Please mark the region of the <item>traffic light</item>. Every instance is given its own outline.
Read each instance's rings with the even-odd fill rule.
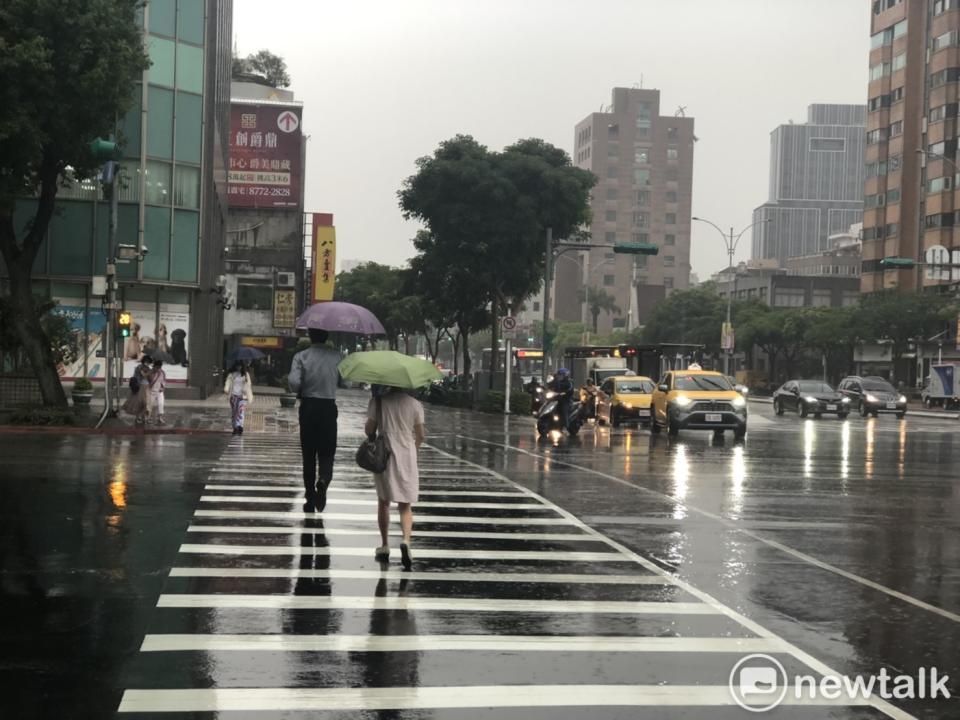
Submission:
[[[89,147],[95,159],[102,162],[119,160],[121,157],[121,149],[118,143],[98,138],[90,142]]]
[[[128,311],[120,311],[118,314],[118,324],[120,337],[127,338],[131,336],[132,314]]]
[[[885,268],[908,269],[914,268],[916,264],[915,260],[909,258],[893,257],[882,258],[880,262],[881,267]]]
[[[659,250],[658,246],[650,243],[622,243],[613,245],[613,252],[619,254],[650,255],[657,255]]]

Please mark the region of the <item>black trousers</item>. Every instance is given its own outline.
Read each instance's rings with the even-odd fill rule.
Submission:
[[[299,410],[300,436],[303,464],[303,476],[306,500],[311,500],[316,496],[318,486],[325,490],[332,480],[334,460],[337,446],[337,425],[338,411],[335,401],[331,399],[302,398]],[[319,464],[319,484],[317,478],[317,470]]]

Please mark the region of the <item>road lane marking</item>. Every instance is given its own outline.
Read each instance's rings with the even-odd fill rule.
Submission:
[[[684,685],[598,685],[564,684],[560,685],[524,685],[358,688],[230,688],[171,690],[126,690],[118,712],[217,712],[240,711],[255,712],[363,710],[469,709],[555,707],[660,707],[736,707],[728,686]],[[781,704],[811,706],[870,706],[870,701],[846,699],[828,700],[820,694],[812,700],[787,692]]]
[[[192,525],[187,528],[187,532],[200,532],[232,534],[275,534],[292,535],[305,534],[338,536],[379,536],[379,529],[372,527],[363,529],[349,528],[332,528],[296,526],[201,525]],[[416,530],[416,538],[446,538],[491,539],[525,541],[602,542],[595,537],[579,533],[540,533],[506,532],[438,531]],[[400,537],[403,533],[398,529],[392,528],[389,535]]]
[[[639,490],[650,495],[669,502],[676,506],[719,522],[728,528],[743,534],[757,541],[790,555],[807,563],[888,595],[919,608],[956,622],[960,622],[960,614],[954,613],[878,583],[869,579],[820,560],[776,541],[763,536],[724,517],[678,500],[668,495],[618,477],[564,460],[555,458],[512,446],[457,434],[457,437],[518,452],[542,459],[549,459],[551,463],[560,464],[610,480]]]
[[[585,562],[632,562],[616,552],[584,552],[560,550],[554,551],[522,550],[467,550],[433,549],[416,547],[413,552],[417,558],[443,559],[470,559],[496,561],[503,560],[535,560]],[[179,549],[179,553],[248,556],[282,556],[327,555],[357,557],[372,557],[372,548],[368,547],[317,546],[312,547],[265,545],[237,545],[214,543],[182,544]]]
[[[717,612],[740,624],[758,636],[775,639],[785,643],[786,651],[795,658],[820,674],[840,677],[839,673],[817,658],[782,638],[758,623],[722,603],[712,596],[678,577],[671,575],[660,566],[593,528],[552,501],[494,470],[486,469],[488,473],[550,506],[585,532],[595,535],[611,547],[623,553],[651,572],[668,578],[678,587],[709,605]],[[512,449],[539,459],[549,459],[553,462],[607,477],[669,500],[684,507],[688,507],[665,495],[593,470],[511,446],[478,439],[458,434],[457,437],[499,447],[506,450]],[[917,720],[914,716],[879,698],[871,697],[867,703],[895,720]],[[473,462],[478,469],[484,467]],[[447,452],[434,447],[439,452]]]
[[[363,513],[333,513],[325,512],[319,515],[305,512],[226,510],[195,510],[194,517],[269,519],[296,518],[313,518],[327,520],[342,520],[370,522],[372,515]],[[501,525],[526,526],[551,525],[571,525],[570,521],[564,517],[548,518],[480,517],[474,517],[467,515],[450,516],[434,515],[419,515],[416,520],[417,525],[436,523],[442,524]],[[394,518],[391,522],[400,522]]]
[[[260,485],[248,485],[244,484],[232,485],[209,484],[205,486],[205,490],[218,491],[262,491],[291,492],[301,496],[304,490],[303,483],[292,484]],[[420,496],[432,496],[499,497],[508,497],[519,498],[526,497],[523,493],[511,491],[451,490],[447,491],[420,491]],[[345,488],[334,485],[327,489],[328,494],[356,493],[363,494],[376,494],[376,489],[369,487]]]
[[[220,652],[224,651],[309,652],[401,652],[442,651],[509,652],[620,652],[638,653],[657,652],[680,653],[777,653],[783,650],[782,643],[768,638],[654,637],[616,636],[472,635],[299,635],[277,634],[147,634],[140,649],[145,652]]]
[[[430,508],[497,509],[538,510],[552,512],[551,508],[545,508],[540,503],[464,502],[453,501],[447,502],[428,501],[415,503],[415,509]],[[199,502],[216,503],[250,503],[283,504],[293,505],[303,502],[298,498],[280,498],[273,496],[237,496],[205,495],[200,497]],[[375,499],[358,499],[331,497],[327,499],[327,505],[355,505],[376,506],[380,503]]]
[[[712,615],[719,614],[716,608],[707,603],[693,602],[619,601],[498,599],[482,598],[342,596],[293,596],[285,594],[174,594],[161,594],[157,604],[158,608],[278,609],[285,610],[339,610],[457,611],[462,612],[617,614]]]
[[[481,569],[464,572],[380,570],[317,569],[220,568],[175,567],[169,573],[169,577],[218,578],[305,579],[364,579],[415,580],[435,582],[473,582],[518,583],[606,584],[619,585],[663,585],[672,583],[660,576],[650,575],[616,575],[559,573],[485,572]]]

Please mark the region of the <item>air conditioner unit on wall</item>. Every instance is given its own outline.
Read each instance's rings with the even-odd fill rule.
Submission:
[[[296,274],[293,272],[278,272],[276,281],[277,287],[290,288],[294,288],[296,284]]]

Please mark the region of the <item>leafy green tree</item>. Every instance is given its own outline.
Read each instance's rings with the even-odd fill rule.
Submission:
[[[918,339],[923,340],[945,330],[949,319],[957,316],[953,300],[947,296],[928,293],[913,293],[894,290],[885,290],[861,296],[858,310],[865,335],[876,341],[886,340],[890,342],[895,377],[901,371],[900,362],[911,342]]]
[[[408,317],[398,305],[402,297],[406,278],[402,269],[380,264],[375,262],[367,262],[337,276],[335,287],[335,299],[363,306],[372,312],[384,326],[390,348],[397,349],[399,344],[399,335],[409,330]]]
[[[827,381],[836,382],[850,372],[855,348],[861,341],[859,314],[857,307],[812,307],[801,310],[807,320],[804,332],[804,341],[806,346],[816,351],[825,361]]]
[[[666,298],[656,304],[644,328],[643,337],[644,341],[652,343],[687,343],[704,345],[707,354],[715,354],[719,353],[721,327],[725,317],[726,303],[717,293],[713,285],[706,283],[699,286],[685,290],[674,291]]]
[[[0,150],[0,251],[8,274],[17,335],[37,379],[45,405],[66,406],[66,397],[58,377],[51,344],[35,311],[31,285],[32,268],[55,210],[57,190],[72,178],[94,177],[98,165],[88,145],[93,139],[113,135],[116,121],[131,105],[135,84],[148,64],[142,32],[135,21],[139,0],[6,0],[0,6]],[[15,213],[20,202],[31,209],[29,220]]]
[[[246,72],[253,72],[264,76],[269,84],[275,88],[286,88],[290,85],[291,81],[284,59],[266,49],[263,49],[246,57],[242,61],[235,57],[233,67],[234,74]]]
[[[592,287],[581,288],[578,294],[579,299],[581,303],[586,303],[592,318],[592,328],[594,333],[598,333],[598,320],[602,311],[612,315],[618,315],[622,312],[620,307],[616,303],[616,298],[601,288]]]
[[[589,220],[589,190],[597,180],[591,173],[572,166],[568,154],[538,139],[522,140],[496,153],[464,134],[441,143],[433,155],[417,159],[417,172],[406,180],[398,194],[404,217],[418,219],[427,225],[429,232],[419,234],[415,242],[419,256],[412,264],[418,270],[418,262],[444,268],[448,279],[433,290],[439,300],[455,310],[457,327],[465,337],[481,327],[469,327],[468,317],[480,322],[499,315],[505,306],[518,304],[535,292],[543,281],[546,227],[552,227],[556,237],[564,237]],[[469,373],[469,355],[465,349],[464,370]],[[491,343],[497,344],[497,329],[494,323]]]

